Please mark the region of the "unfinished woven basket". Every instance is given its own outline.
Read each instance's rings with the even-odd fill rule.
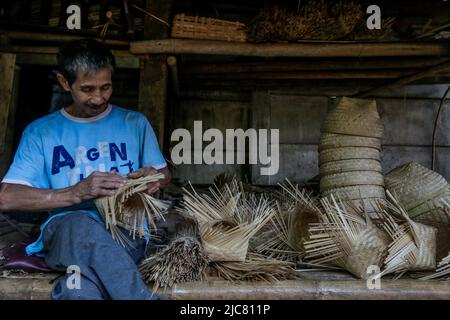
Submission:
[[[382,138],[383,132],[383,127],[377,110],[376,101],[372,100],[350,98],[346,97],[342,97],[336,108],[330,112],[327,116],[322,129],[323,132],[330,133],[344,134],[367,137]]]
[[[393,170],[385,176],[386,188],[392,192],[397,197],[400,204],[404,207],[411,218],[415,218],[425,213],[433,211],[435,207],[440,208],[444,208],[443,200],[450,202],[450,190],[449,185],[445,178],[439,174],[416,163],[410,162]]]
[[[322,151],[328,149],[346,147],[361,147],[374,148],[381,151],[381,140],[378,138],[366,137],[350,135],[338,134],[322,132],[319,144],[319,151]]]
[[[369,266],[376,265],[381,268],[389,242],[387,234],[376,227],[372,221],[351,201],[339,201],[332,196],[329,198],[323,198],[321,201],[324,211],[320,218],[321,222],[310,225],[310,241],[305,242],[306,254],[306,258],[315,264],[323,264],[330,263],[342,267],[359,278],[366,279],[369,275],[367,271]]]
[[[382,168],[381,164],[378,160],[368,159],[352,159],[348,160],[343,160],[323,163],[319,169],[321,176],[324,176],[339,173],[357,171],[372,171],[382,173]]]

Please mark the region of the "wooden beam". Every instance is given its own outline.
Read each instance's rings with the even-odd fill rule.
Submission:
[[[169,54],[173,55],[184,54],[221,55],[265,57],[309,57],[313,58],[324,57],[384,57],[407,56],[450,56],[450,44],[446,43],[424,43],[420,42],[412,43],[370,43],[348,42],[306,42],[285,44],[285,43],[256,44],[248,43],[206,40],[176,39],[167,39],[163,40],[151,40],[130,42],[130,51],[135,54]]]
[[[164,127],[167,103],[168,71],[166,61],[166,56],[156,56],[152,57],[147,57],[142,59],[142,66],[140,75],[139,94],[139,99],[138,110],[147,116],[154,129],[157,136],[160,147],[164,148],[164,135],[165,127]]]
[[[28,40],[32,41],[55,42],[59,42],[57,43],[66,42],[82,39],[87,37],[72,35],[55,34],[47,33],[28,32],[16,31],[4,31],[0,32],[13,40]],[[107,45],[113,46],[124,47],[129,47],[129,41],[115,40],[110,40],[106,39],[101,42]],[[93,37],[92,39],[100,40],[102,39]]]
[[[364,98],[373,96],[380,92],[385,90],[406,85],[418,80],[434,76],[440,73],[450,70],[450,62],[445,62],[429,68],[425,70],[403,77],[402,78],[387,84],[365,91],[359,93],[354,96]]]
[[[16,64],[21,65],[34,65],[53,66],[57,66],[57,57],[56,53],[49,53],[45,54],[37,53],[18,53],[16,59]],[[139,58],[135,56],[131,55],[127,56],[118,55],[114,54],[116,61],[116,68],[121,69],[139,69],[140,65]]]
[[[169,56],[167,59],[167,64],[169,69],[172,82],[173,89],[177,99],[180,95],[179,80],[178,73],[177,58],[173,56]]]
[[[14,131],[19,90],[20,77],[21,67],[16,65],[15,67],[14,76],[13,88],[8,115],[8,118],[6,128],[5,127],[6,132],[4,136],[5,137],[5,141],[4,148],[0,147],[0,154],[2,154],[0,161],[0,178],[3,178],[11,163],[13,155]]]
[[[184,73],[182,75],[183,79],[201,80],[204,79],[216,79],[223,80],[227,79],[246,80],[256,80],[265,79],[270,80],[287,79],[395,79],[413,73],[415,70],[408,69],[404,70],[346,70],[318,71],[270,72],[246,73],[216,74],[200,74],[192,75]]]
[[[14,76],[15,68],[15,61],[16,57],[15,54],[0,53],[0,118],[0,152],[3,153],[5,149],[6,137],[7,131],[8,119],[10,112],[11,104],[13,93]]]
[[[356,59],[334,60],[317,60],[291,61],[277,61],[225,63],[197,63],[181,66],[182,72],[188,74],[208,74],[237,73],[272,72],[296,71],[341,70],[364,70],[381,69],[426,68],[450,60],[450,59],[441,58],[429,59],[430,58],[394,59]]]
[[[145,114],[149,119],[155,129],[161,149],[165,150],[165,127],[168,103],[167,99],[168,81],[167,56],[162,55],[150,56],[141,58],[141,66],[140,81],[138,110]],[[144,39],[163,39],[169,37],[170,30],[163,24],[146,13],[144,21]],[[172,13],[172,0],[163,1],[151,0],[147,0],[145,10],[155,16],[166,21],[170,20]]]
[[[156,293],[170,300],[303,300],[415,300],[448,300],[450,293],[450,281],[423,281],[405,278],[396,280],[382,278],[380,290],[369,289],[365,280],[343,279],[328,279],[324,276],[322,279],[318,278],[275,282],[271,283],[263,282],[247,282],[233,283],[221,280],[212,279],[208,281],[181,283],[166,289],[159,289]],[[54,284],[49,281],[56,278],[60,273],[48,273],[50,274],[0,275],[0,300],[49,300],[51,291]]]

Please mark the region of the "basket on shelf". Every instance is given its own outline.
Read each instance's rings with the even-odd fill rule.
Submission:
[[[243,23],[205,17],[191,16],[183,14],[176,14],[173,20],[171,38],[178,38],[201,39],[246,42],[246,27]]]

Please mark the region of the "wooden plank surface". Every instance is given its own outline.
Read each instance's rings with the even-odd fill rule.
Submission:
[[[450,56],[450,44],[418,42],[378,43],[338,42],[310,42],[258,44],[234,42],[207,40],[173,39],[167,39],[163,40],[149,40],[130,42],[130,52],[136,54],[186,54],[219,55],[245,56],[262,57],[311,57],[315,58],[322,57],[378,57],[415,56]]]
[[[15,61],[16,57],[15,54],[4,53],[0,53],[0,117],[0,152],[4,153],[3,152],[5,148],[6,135],[7,131],[8,118],[10,110],[12,93],[13,93],[14,74],[15,68]]]
[[[194,282],[179,284],[165,290],[160,290],[156,292],[170,300],[263,300],[267,299],[276,300],[395,300],[403,299],[412,300],[450,300],[450,281],[421,281],[406,278],[394,281],[389,279],[381,279],[380,289],[369,289],[366,281],[353,279],[349,277],[337,277],[324,274],[311,276],[304,279],[292,281],[282,281],[274,283],[259,282],[255,283],[242,282],[238,284],[219,280],[213,280],[201,282]],[[8,274],[4,272],[0,276],[0,299],[46,300],[50,298],[50,293],[53,285],[51,281],[59,275],[55,273],[45,274]]]

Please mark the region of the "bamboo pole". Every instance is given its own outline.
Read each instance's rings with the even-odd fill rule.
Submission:
[[[13,40],[28,40],[33,41],[56,42],[67,42],[82,39],[87,37],[72,35],[68,35],[45,33],[26,32],[16,31],[5,31],[1,33]],[[109,39],[102,40],[99,38],[92,38],[101,41],[106,45],[115,46],[128,47],[130,42],[126,41]]]
[[[443,72],[450,70],[450,61],[448,61],[434,66],[427,69],[414,74],[403,77],[395,81],[367,91],[361,92],[355,95],[356,97],[363,98],[374,96],[381,91],[384,91],[390,88],[403,86],[411,83],[415,81],[430,77]]]
[[[130,42],[130,49],[131,53],[140,55],[147,54],[188,54],[221,55],[267,57],[375,57],[414,56],[450,56],[450,44],[428,43],[369,43],[347,42],[342,43],[330,42],[306,42],[285,44],[285,43],[258,44],[207,40],[173,39],[166,39],[164,40],[151,40]]]

